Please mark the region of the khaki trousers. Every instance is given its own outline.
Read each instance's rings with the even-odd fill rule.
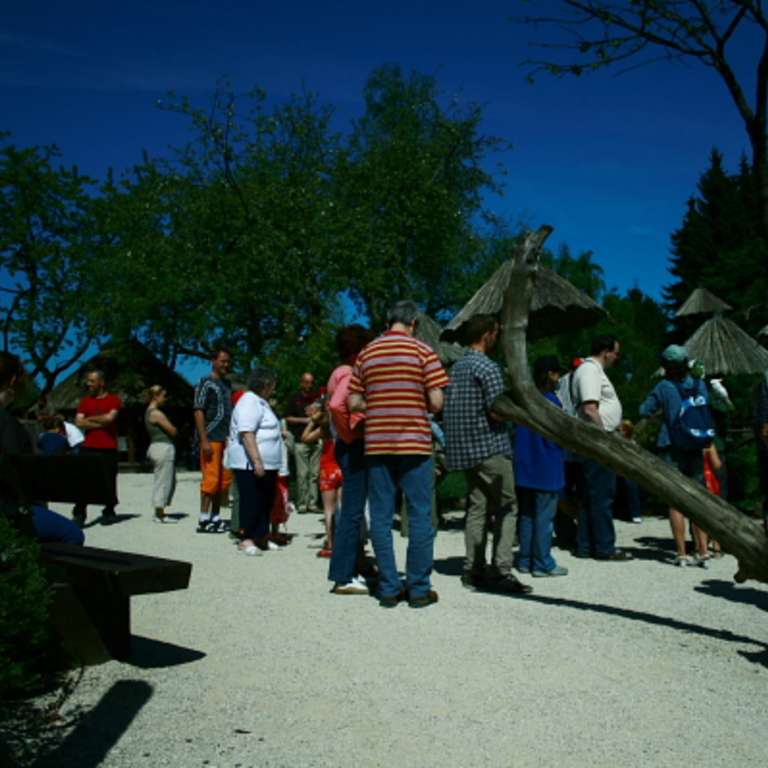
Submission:
[[[296,485],[297,507],[299,512],[303,512],[318,509],[318,488],[320,461],[320,457],[322,449],[322,441],[312,444],[303,443],[297,440],[294,447],[294,455],[296,470]]]
[[[488,530],[493,530],[492,559],[494,570],[503,575],[511,572],[513,561],[513,551],[516,539],[517,505],[513,466],[511,458],[501,455],[497,455],[488,458],[466,472],[469,489],[468,505],[465,528],[466,561],[465,572],[481,575],[485,568]]]
[[[173,444],[162,442],[154,442],[148,447],[147,456],[154,466],[152,505],[154,509],[163,509],[170,505],[175,489],[176,482],[175,459],[175,449]]]

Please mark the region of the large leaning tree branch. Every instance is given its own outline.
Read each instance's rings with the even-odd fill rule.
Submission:
[[[528,367],[526,336],[529,308],[539,266],[539,251],[552,228],[544,226],[536,232],[529,233],[513,255],[513,265],[502,311],[503,349],[512,384],[508,392],[495,401],[493,408],[500,415],[522,424],[578,454],[597,460],[618,473],[636,482],[648,491],[682,512],[721,543],[724,549],[737,558],[739,566],[735,579],[739,583],[751,578],[768,583],[768,538],[761,525],[727,503],[636,444],[618,435],[606,433],[595,426],[569,416],[545,399],[533,384]]]

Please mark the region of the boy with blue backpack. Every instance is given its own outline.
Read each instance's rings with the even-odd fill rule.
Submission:
[[[662,458],[675,466],[682,474],[704,484],[704,472],[703,451],[710,446],[715,436],[709,391],[705,382],[690,375],[686,347],[671,344],[662,353],[661,360],[665,375],[640,406],[640,416],[647,417],[661,413],[663,421],[657,440],[657,447]],[[708,566],[708,538],[706,533],[693,523],[692,527],[696,553],[692,561],[686,554],[686,519],[678,509],[669,508],[670,523],[676,547],[675,564],[679,566],[697,565],[704,568]]]

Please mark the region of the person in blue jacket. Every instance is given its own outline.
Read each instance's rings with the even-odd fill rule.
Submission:
[[[516,559],[516,569],[522,573],[530,573],[535,577],[567,576],[568,569],[557,564],[551,553],[554,524],[560,493],[565,484],[564,451],[560,446],[526,427],[521,425],[516,428],[514,459],[514,469],[519,510],[519,549]],[[555,393],[560,377],[560,366],[557,358],[551,355],[538,358],[533,365],[534,382],[543,395],[559,409],[563,405]]]

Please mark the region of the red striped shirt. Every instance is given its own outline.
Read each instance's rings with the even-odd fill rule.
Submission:
[[[361,394],[366,401],[365,436],[365,454],[432,454],[432,435],[427,408],[426,394],[427,390],[445,387],[449,380],[437,356],[429,346],[402,332],[388,331],[365,347],[358,356],[349,387],[349,392]]]

